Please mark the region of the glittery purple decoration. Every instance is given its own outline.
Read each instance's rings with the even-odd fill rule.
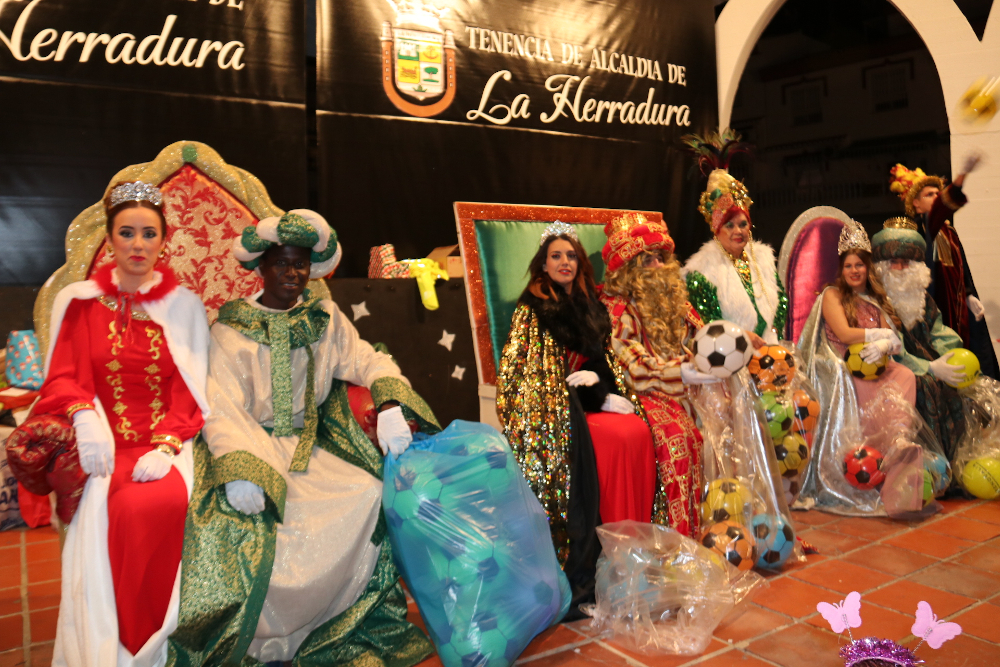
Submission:
[[[845,660],[845,667],[850,667],[865,660],[882,660],[889,664],[901,667],[914,667],[925,663],[916,657],[910,649],[901,646],[892,640],[867,637],[855,641],[841,648],[839,656]]]

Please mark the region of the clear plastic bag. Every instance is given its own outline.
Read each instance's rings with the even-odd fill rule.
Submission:
[[[597,530],[603,550],[598,562],[596,585],[596,604],[583,609],[593,617],[591,629],[612,634],[615,640],[630,649],[648,654],[663,653],[690,655],[701,654],[708,646],[716,627],[736,606],[749,599],[755,590],[766,585],[761,577],[752,571],[738,571],[715,552],[666,526],[630,521],[601,525]]]
[[[858,482],[855,470],[862,469],[867,473],[874,469],[869,465],[861,469],[863,458],[882,456],[876,474],[881,474],[882,480],[878,485],[875,478],[868,482],[877,489],[886,512],[891,518],[911,520],[929,516],[943,509],[934,499],[944,493],[951,481],[951,469],[940,443],[916,410],[894,386],[890,384],[882,388],[861,412],[861,422],[864,441],[862,447],[851,449],[846,447],[840,452],[844,461],[844,476],[850,482]]]
[[[508,667],[538,633],[562,619],[571,604],[570,587],[555,554],[544,509],[529,488],[506,441],[494,428],[484,424],[457,420],[435,436],[419,436],[397,460],[385,459],[383,502],[389,535],[397,564],[445,667]]]
[[[705,483],[702,495],[700,541],[705,546],[715,549],[741,570],[754,566],[770,570],[779,569],[788,563],[806,559],[790,518],[784,480],[776,455],[776,435],[780,435],[778,445],[782,444],[786,436],[797,434],[791,430],[794,421],[793,384],[781,391],[759,393],[747,370],[743,369],[724,382],[699,386],[692,398],[701,423],[701,431],[704,438],[703,466]],[[809,461],[807,451],[804,462],[796,465],[796,477]],[[776,420],[782,424],[776,433],[771,433]],[[805,437],[799,436],[795,443],[805,444]],[[802,456],[796,446],[795,455]]]
[[[982,499],[992,499],[1000,497],[1000,383],[986,376],[981,376],[971,385],[961,390],[965,417],[965,433],[957,448],[953,465],[955,477],[968,492]]]

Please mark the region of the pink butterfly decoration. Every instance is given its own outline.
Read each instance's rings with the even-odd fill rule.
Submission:
[[[832,630],[839,634],[850,628],[860,627],[862,623],[860,613],[861,596],[859,592],[855,591],[850,593],[838,604],[832,604],[824,602],[817,603],[817,610],[829,624]]]
[[[925,601],[920,601],[917,606],[916,619],[911,628],[912,634],[928,644],[932,648],[936,650],[945,642],[956,637],[962,633],[962,627],[956,623],[939,621],[933,613],[930,605]]]

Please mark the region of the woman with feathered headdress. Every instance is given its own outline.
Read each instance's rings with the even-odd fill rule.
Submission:
[[[735,131],[727,129],[707,136],[689,135],[682,139],[694,154],[703,173],[708,172],[708,184],[700,199],[699,209],[712,231],[714,238],[708,241],[688,260],[683,269],[691,302],[704,322],[720,319],[732,321],[745,329],[756,347],[776,343],[783,337],[787,308],[787,298],[777,274],[774,250],[768,245],[753,241],[749,209],[752,201],[744,184],[728,173],[729,160],[735,153],[746,152],[747,148]]]

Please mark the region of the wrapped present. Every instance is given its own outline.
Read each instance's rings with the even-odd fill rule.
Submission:
[[[409,267],[405,262],[397,261],[393,244],[386,244],[378,246],[372,247],[370,253],[370,260],[368,274],[368,278],[373,279],[400,278],[410,278]]]
[[[43,379],[43,360],[38,343],[33,330],[20,330],[10,332],[7,343],[5,376],[9,385],[26,389],[37,390],[41,388]]]

